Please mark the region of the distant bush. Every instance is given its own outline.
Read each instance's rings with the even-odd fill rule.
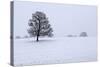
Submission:
[[[25,35],[27,36],[24,36],[24,38],[28,38],[30,36]]]
[[[73,35],[73,37],[77,37],[77,35]]]
[[[88,36],[86,32],[81,32],[80,35],[80,37],[87,37]]]
[[[20,36],[16,36],[16,39],[20,39],[21,37]]]
[[[67,35],[67,37],[73,37],[73,35]]]
[[[77,37],[77,35],[67,35],[67,37]]]

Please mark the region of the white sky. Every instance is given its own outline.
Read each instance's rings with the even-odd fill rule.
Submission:
[[[17,36],[23,36],[28,35],[27,31],[28,27],[28,21],[31,17],[33,12],[34,14],[37,11],[41,11],[45,13],[49,19],[51,25],[54,31],[53,34],[54,32],[54,36],[60,37],[61,35],[61,37],[71,34],[79,35],[81,31],[82,32],[87,32],[88,36],[96,36],[97,32],[96,30],[97,26],[96,28],[97,24],[97,7],[95,6],[90,6],[76,5],[72,5],[58,4],[42,3],[37,3],[25,1],[14,1],[14,35]]]

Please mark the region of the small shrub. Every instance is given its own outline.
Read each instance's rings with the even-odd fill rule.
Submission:
[[[20,39],[21,37],[20,36],[16,36],[16,39]]]
[[[25,37],[24,35],[24,38],[28,38],[27,34]]]
[[[81,32],[80,35],[80,37],[87,37],[88,36],[86,32]]]
[[[73,37],[73,35],[67,35],[67,37]]]

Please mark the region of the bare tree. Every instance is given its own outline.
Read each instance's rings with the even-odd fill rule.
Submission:
[[[52,37],[53,36],[52,31],[53,33],[53,29],[52,29],[50,24],[49,23],[48,19],[45,14],[45,13],[37,11],[36,12],[32,14],[32,18],[30,20],[29,18],[29,23],[27,24],[31,27],[28,29],[28,34],[29,32],[30,36],[35,37],[37,37],[36,41],[39,41],[39,36],[47,36]]]

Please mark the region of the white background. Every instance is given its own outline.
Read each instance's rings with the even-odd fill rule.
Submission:
[[[11,62],[9,62],[10,56],[10,38],[9,40],[10,36],[10,1],[12,0],[0,0],[0,67],[12,67],[8,64]],[[34,1],[39,2],[37,1],[42,2],[52,2],[61,3],[74,4],[89,5],[97,5],[98,7],[98,12],[100,12],[100,10],[99,5],[100,7],[99,3],[100,5],[100,0],[31,0],[29,1]],[[62,64],[47,65],[40,65],[35,67],[41,67],[39,66],[44,67],[83,67],[81,66],[86,67],[99,67],[100,63],[100,62],[98,59],[98,62],[91,62],[77,63]],[[100,44],[99,40],[100,40],[100,39],[99,39],[98,40],[98,51],[100,50],[99,44]],[[98,19],[98,29],[100,28],[99,20],[100,22],[100,20]],[[100,18],[100,13],[98,13],[98,17],[99,19]],[[98,35],[100,32],[100,31],[99,29],[98,31]],[[100,53],[98,52],[99,54],[97,55],[99,55],[98,58],[99,59]],[[99,38],[99,34],[98,36]],[[27,67],[29,67],[28,65]],[[32,67],[31,65],[30,67]]]
[[[52,28],[53,28],[53,31],[54,37],[63,37],[69,34],[73,34],[76,35],[80,34],[80,32],[84,31],[85,33],[86,31],[89,37],[94,36],[96,36],[97,35],[96,30],[97,24],[96,26],[97,18],[97,14],[96,16],[97,11],[96,8],[97,10],[96,6],[93,6],[89,7],[91,6],[73,5],[66,4],[48,3],[40,3],[25,1],[22,2],[18,1],[20,2],[15,2],[14,5],[14,35],[15,37],[18,36],[22,37],[26,35],[30,35],[27,33],[27,29],[29,29],[28,23],[30,22],[28,21],[31,17],[32,19],[31,14],[37,11],[41,11],[45,13],[46,15],[47,16]]]

